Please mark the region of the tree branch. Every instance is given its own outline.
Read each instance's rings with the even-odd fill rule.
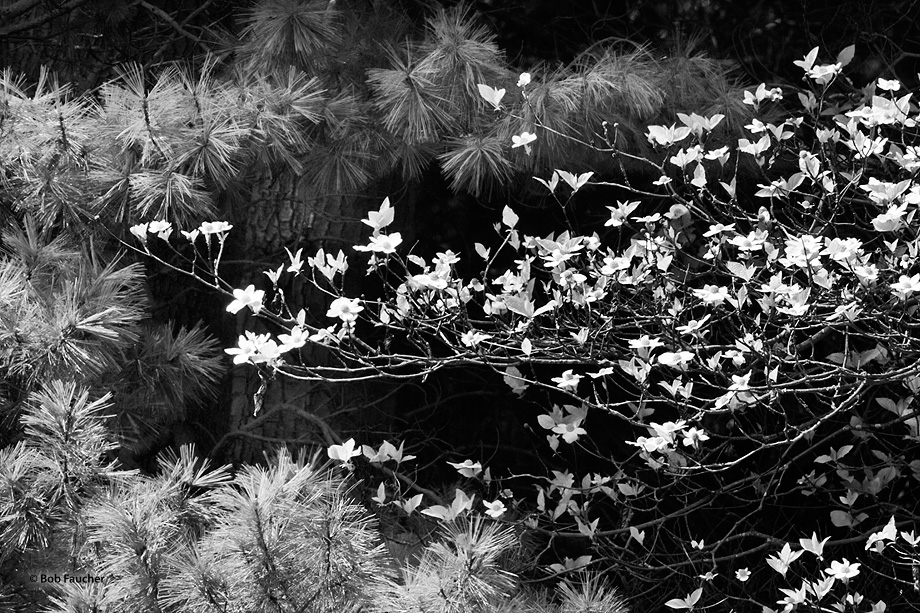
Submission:
[[[182,36],[187,38],[198,45],[206,53],[210,53],[211,49],[197,36],[187,30],[180,24],[169,14],[162,9],[149,3],[145,0],[139,0],[139,4],[166,23]]]
[[[90,0],[73,0],[55,10],[47,13],[15,24],[10,24],[0,29],[0,37],[5,37],[32,29],[72,12],[88,2]],[[0,13],[0,22],[4,22],[10,20],[7,16]]]

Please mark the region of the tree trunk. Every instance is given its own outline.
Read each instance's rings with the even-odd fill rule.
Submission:
[[[309,184],[290,171],[276,172],[267,171],[251,183],[252,187],[232,207],[238,244],[228,245],[237,287],[243,287],[251,283],[266,290],[266,301],[270,300],[270,284],[263,271],[276,268],[289,260],[284,248],[294,251],[303,246],[305,259],[321,247],[334,253],[341,249],[347,252],[362,236],[358,198],[340,195],[317,197]],[[266,449],[284,443],[299,445],[314,443],[327,445],[332,442],[314,417],[326,422],[337,431],[344,433],[357,430],[374,418],[368,411],[347,410],[356,407],[373,407],[373,391],[367,386],[346,383],[338,385],[300,382],[280,375],[265,383],[252,365],[233,366],[222,406],[227,407],[226,425],[233,441],[225,441],[223,453],[232,462],[259,461]],[[290,272],[281,276],[286,302],[294,314],[302,307],[316,324],[324,324],[329,298],[309,284],[299,281],[290,283]],[[247,313],[241,312],[232,323],[231,343],[247,330],[258,330],[259,323]],[[319,348],[305,347],[302,356],[305,363],[322,364],[328,359]],[[256,415],[256,404],[262,402]]]

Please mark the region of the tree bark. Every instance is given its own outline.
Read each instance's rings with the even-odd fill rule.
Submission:
[[[305,260],[321,247],[336,254],[342,248],[347,254],[362,235],[361,212],[357,197],[340,195],[317,196],[311,185],[290,171],[266,171],[250,183],[251,187],[232,203],[232,221],[239,234],[238,242],[231,249],[238,287],[253,284],[266,290],[266,301],[271,294],[270,284],[263,271],[276,268],[289,260],[285,247],[294,252],[303,246]],[[312,416],[342,432],[357,429],[373,418],[367,411],[361,416],[350,408],[374,405],[372,388],[350,384],[325,384],[297,381],[280,375],[267,382],[260,398],[256,397],[263,383],[256,369],[249,364],[232,368],[225,405],[227,429],[236,439],[227,445],[227,457],[234,462],[259,461],[266,449],[281,443],[304,444],[329,444],[328,435]],[[286,272],[282,277],[286,303],[294,314],[302,307],[316,324],[324,323],[329,297],[309,284],[299,281],[285,283],[293,276]],[[231,321],[233,339],[259,325],[255,319],[244,314]],[[307,347],[301,355],[305,363],[320,364],[328,360],[321,349]],[[260,400],[262,405],[256,416],[256,405]]]

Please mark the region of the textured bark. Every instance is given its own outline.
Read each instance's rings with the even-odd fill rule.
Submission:
[[[239,192],[233,207],[233,224],[239,230],[238,241],[231,249],[238,286],[252,284],[269,290],[269,283],[263,271],[288,261],[285,246],[293,252],[300,247],[304,248],[304,259],[321,247],[336,252],[341,248],[347,252],[362,237],[358,199],[353,196],[316,196],[310,185],[291,172],[266,171],[244,192]],[[281,443],[304,444],[329,444],[327,433],[304,413],[318,417],[342,432],[356,429],[372,417],[341,409],[371,405],[366,386],[306,383],[279,376],[268,382],[263,391],[259,413],[255,416],[256,396],[263,381],[254,367],[243,365],[232,369],[227,401],[227,426],[234,439],[223,451],[233,461],[256,461],[262,458],[264,450]],[[318,323],[323,320],[329,298],[308,284],[298,282],[285,287],[286,302],[294,312],[303,307]],[[258,323],[250,317],[243,315],[234,320],[233,340],[248,329],[253,330]],[[327,360],[322,351],[314,348],[304,352],[303,361],[316,364]]]

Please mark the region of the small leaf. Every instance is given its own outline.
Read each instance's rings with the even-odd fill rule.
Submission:
[[[434,505],[421,511],[422,514],[445,521],[454,519],[457,516],[449,509],[442,505]]]
[[[549,181],[534,176],[533,178],[545,186],[552,194],[559,183],[559,175],[557,171],[554,171],[553,175]]]
[[[738,262],[727,262],[726,266],[732,274],[740,278],[748,283],[757,271],[757,268],[752,266],[750,267]]]
[[[830,513],[831,520],[834,525],[838,527],[849,527],[854,525],[854,519],[850,513],[840,510],[835,510]]]
[[[513,366],[506,368],[503,378],[504,382],[510,387],[515,394],[519,395],[523,394],[529,386],[527,382],[523,380],[523,376],[520,370]]]
[[[643,545],[646,534],[645,531],[641,531],[634,527],[629,528],[630,533],[630,537],[634,539],[641,545]]]
[[[617,487],[621,493],[627,496],[634,496],[640,493],[640,490],[631,484],[624,482],[618,482]]]
[[[475,243],[474,247],[477,254],[485,260],[489,260],[490,249],[485,247],[482,243]]]
[[[509,310],[520,315],[530,318],[534,318],[534,306],[532,301],[523,299],[515,296],[505,296],[503,301],[508,309]]]
[[[521,342],[521,349],[524,354],[529,357],[532,352],[532,344],[530,339],[526,338]]]
[[[509,228],[514,228],[519,220],[519,217],[513,211],[509,206],[505,206],[502,213],[502,220],[503,224]]]
[[[552,299],[542,306],[536,309],[533,314],[533,317],[536,317],[555,308],[557,305],[556,299]]]
[[[411,515],[421,503],[423,496],[422,494],[417,494],[419,495],[414,496],[403,502],[401,506],[406,512],[406,513]]]
[[[381,482],[377,490],[376,496],[373,496],[371,499],[376,502],[380,505],[384,504],[386,500],[386,495],[385,484]]]
[[[701,597],[702,592],[702,588],[697,588],[684,599],[672,599],[666,602],[665,605],[671,608],[678,609],[693,609],[694,607]]]
[[[842,67],[846,67],[853,59],[855,55],[855,50],[856,48],[855,44],[851,44],[840,51],[836,58],[838,63],[840,63]]]
[[[594,173],[590,172],[584,173],[580,175],[575,175],[566,171],[556,170],[559,175],[572,189],[574,193],[584,186]]]

